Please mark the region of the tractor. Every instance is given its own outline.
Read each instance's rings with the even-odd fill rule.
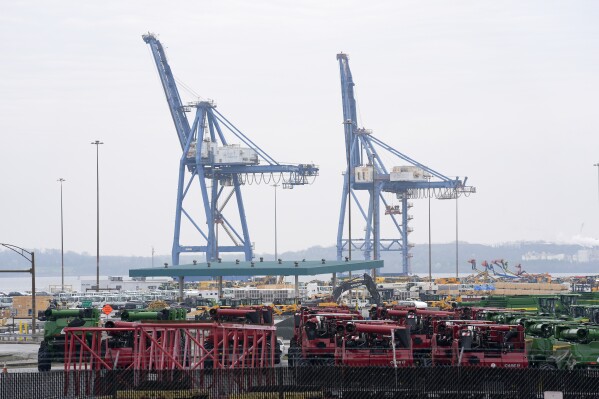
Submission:
[[[95,308],[75,309],[58,309],[48,308],[44,313],[45,320],[44,327],[44,335],[38,351],[38,371],[43,372],[50,371],[52,361],[63,361],[64,357],[65,343],[64,335],[61,333],[65,327],[98,327],[100,318],[100,310]]]

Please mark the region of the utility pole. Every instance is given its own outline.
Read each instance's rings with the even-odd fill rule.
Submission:
[[[96,275],[96,291],[99,291],[99,233],[99,145],[105,144],[102,142],[98,140],[91,143],[92,145],[96,145],[97,175],[97,254],[96,258],[97,262],[96,261],[97,266]]]
[[[67,180],[60,178],[56,181],[60,181],[60,206],[61,228],[61,292],[65,292],[64,285],[64,246],[63,223],[63,182]]]

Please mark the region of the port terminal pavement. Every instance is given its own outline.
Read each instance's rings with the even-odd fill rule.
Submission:
[[[1,372],[37,372],[37,357],[39,346],[39,342],[31,341],[25,341],[21,342],[17,341],[16,342],[4,343],[0,343],[0,368]]]

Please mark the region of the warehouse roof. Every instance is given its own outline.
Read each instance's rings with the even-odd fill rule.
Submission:
[[[383,260],[368,261],[362,260],[332,261],[323,259],[316,261],[261,261],[205,262],[194,264],[149,268],[129,269],[129,277],[156,277],[167,276],[171,277],[202,276],[241,276],[264,275],[313,275],[361,270],[377,268],[382,268],[384,264]]]

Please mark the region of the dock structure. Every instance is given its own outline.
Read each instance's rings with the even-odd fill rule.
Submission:
[[[179,297],[183,300],[184,277],[216,277],[218,281],[218,295],[222,298],[222,276],[263,276],[274,275],[295,277],[295,296],[299,298],[299,275],[315,275],[332,273],[333,289],[336,287],[337,273],[380,268],[384,266],[384,260],[354,260],[334,261],[322,259],[317,260],[285,261],[281,260],[275,261],[227,261],[208,262],[171,266],[166,265],[160,268],[142,268],[129,270],[129,277],[166,277],[179,278]]]

